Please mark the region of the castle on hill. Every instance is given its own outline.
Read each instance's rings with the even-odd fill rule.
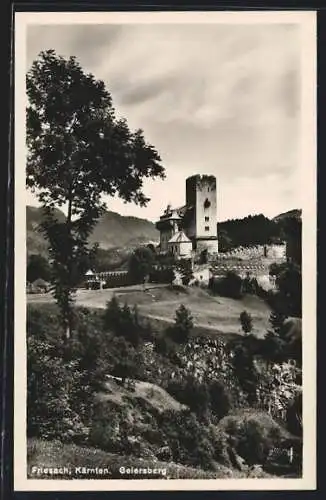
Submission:
[[[209,258],[217,256],[218,252],[217,217],[217,197],[216,180],[215,176],[209,175],[195,175],[186,179],[186,204],[177,208],[173,208],[169,205],[156,223],[156,227],[160,233],[160,253],[170,253],[177,258],[190,258],[195,255],[205,255]]]

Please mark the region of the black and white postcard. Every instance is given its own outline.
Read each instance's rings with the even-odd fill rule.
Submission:
[[[15,334],[14,487],[18,491],[203,490],[310,490],[316,488],[316,102],[316,12],[310,11],[218,12],[115,12],[15,13]]]

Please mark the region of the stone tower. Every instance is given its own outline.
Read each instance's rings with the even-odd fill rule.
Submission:
[[[218,252],[217,221],[217,201],[216,180],[215,176],[207,175],[194,175],[186,179],[186,201],[187,209],[192,215],[188,219],[186,231],[187,236],[193,241],[193,248],[197,254],[207,249],[207,253],[211,255]]]

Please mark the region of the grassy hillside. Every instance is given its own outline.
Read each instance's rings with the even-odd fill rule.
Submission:
[[[104,387],[106,390],[98,395],[98,399],[102,401],[110,401],[117,404],[125,406],[129,411],[133,411],[133,406],[137,407],[137,402],[141,401],[148,404],[155,410],[159,412],[170,410],[178,411],[184,409],[186,406],[181,404],[176,400],[162,388],[155,384],[137,380],[133,382],[132,386],[124,386],[119,382],[119,378],[109,375]]]
[[[145,242],[159,241],[159,234],[153,223],[145,219],[127,216],[122,216],[114,212],[106,211],[100,219],[95,227],[90,239],[90,243],[98,242],[103,249],[112,249],[122,247],[134,247]],[[39,225],[42,219],[41,209],[36,207],[26,206],[26,213],[27,235],[27,248],[28,254],[38,254],[46,255],[47,249],[47,245],[43,235],[39,230]],[[57,213],[59,220],[63,220],[65,216],[59,209]]]
[[[269,306],[259,297],[248,295],[239,300],[225,297],[214,297],[204,290],[196,288],[191,288],[181,292],[170,287],[153,285],[147,292],[143,292],[140,286],[121,288],[115,290],[109,289],[101,290],[81,290],[77,292],[76,299],[77,305],[89,308],[104,309],[114,293],[121,302],[138,306],[140,315],[149,319],[156,329],[161,330],[174,321],[175,310],[181,302],[191,309],[194,320],[195,330],[197,334],[204,332],[213,335],[219,334],[226,335],[243,335],[239,319],[240,313],[244,310],[248,311],[253,319],[253,334],[259,337],[265,334],[268,328],[269,315],[271,311]],[[54,303],[53,298],[49,293],[40,295],[28,295],[29,304]]]

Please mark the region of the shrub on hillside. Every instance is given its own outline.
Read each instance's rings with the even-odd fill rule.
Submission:
[[[302,423],[302,392],[299,392],[293,399],[290,403],[287,409],[286,414],[286,421],[289,432],[296,436],[302,437],[302,430],[303,432]]]
[[[280,446],[286,432],[267,414],[261,413],[244,413],[237,416],[228,416],[220,421],[218,428],[228,436],[228,443],[245,461],[248,465],[261,464],[265,463],[271,450]]]
[[[104,314],[104,326],[111,331],[118,337],[123,337],[135,347],[137,347],[142,339],[146,338],[147,340],[152,337],[149,323],[143,323],[140,319],[137,307],[130,308],[126,303],[122,307],[114,295],[107,305]]]
[[[167,387],[167,391],[176,399],[181,403],[186,405],[194,412],[198,415],[204,415],[208,411],[210,404],[210,396],[208,387],[206,384],[198,382],[194,377],[189,376],[185,378],[177,380],[171,380]]]
[[[28,336],[32,335],[43,340],[53,340],[54,338],[59,339],[63,334],[63,330],[58,318],[58,310],[56,306],[52,304],[48,305],[46,304],[38,305],[28,304],[27,311],[27,334]]]
[[[78,360],[68,362],[59,357],[55,346],[31,336],[27,342],[27,435],[40,437],[46,439],[59,439],[63,441],[84,441],[88,434],[88,428],[82,420],[82,406],[74,405],[75,394],[80,388],[82,374],[78,367]],[[91,406],[91,401],[83,401],[83,403]]]
[[[95,446],[107,451],[123,453],[129,454],[131,450],[128,444],[127,436],[130,429],[128,425],[128,414],[127,410],[124,406],[112,405],[108,408],[108,406],[99,401],[94,408],[94,415],[90,431],[89,440],[90,445]]]
[[[240,317],[240,321],[242,329],[245,334],[247,334],[251,332],[253,326],[252,323],[252,316],[245,310],[241,312]]]
[[[301,364],[302,358],[302,347],[301,320],[298,318],[287,318],[284,314],[277,311],[272,311],[269,321],[271,326],[264,338],[262,344],[261,353],[265,359],[270,360],[277,363],[281,363],[291,359],[295,360],[299,364]]]
[[[228,271],[224,277],[219,279],[212,278],[209,283],[209,287],[212,293],[215,294],[231,298],[238,299],[242,297],[242,278],[232,271]]]
[[[107,374],[108,372],[118,377],[121,377],[124,381],[128,378],[142,379],[146,379],[144,371],[144,365],[142,353],[141,351],[137,349],[123,337],[116,337],[111,340],[110,354]]]
[[[233,366],[234,370],[234,374],[238,381],[239,385],[243,390],[247,396],[247,400],[250,406],[256,402],[256,388],[258,379],[258,375],[254,361],[254,357],[252,353],[248,348],[245,343],[237,345],[234,350],[232,361]]]
[[[216,416],[220,419],[227,415],[233,406],[232,395],[229,389],[224,382],[217,380],[213,380],[208,386],[210,402],[210,406],[213,413]]]
[[[155,341],[154,346],[156,352],[171,360],[175,365],[179,365],[179,359],[177,353],[177,346],[175,342],[164,332],[164,333],[155,337]]]
[[[175,321],[174,325],[168,329],[168,334],[175,342],[180,343],[184,343],[188,341],[191,331],[193,328],[193,319],[190,310],[186,308],[182,303],[176,311]]]
[[[288,262],[280,264],[272,264],[270,270],[270,274],[276,277],[276,284],[278,292],[274,297],[273,309],[280,313],[282,313],[287,316],[302,317],[302,280],[301,267],[293,262]]]
[[[171,450],[173,461],[182,464],[196,466],[200,466],[205,469],[209,469],[213,468],[214,449],[211,443],[211,437],[209,432],[206,427],[199,423],[195,415],[188,410],[179,411],[179,412],[169,410],[160,415],[158,419],[159,427],[163,435],[165,441]]]

